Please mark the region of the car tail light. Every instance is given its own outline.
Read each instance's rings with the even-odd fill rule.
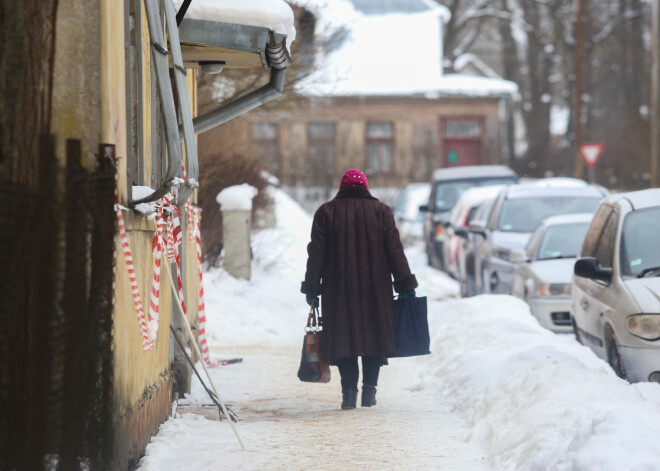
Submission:
[[[437,224],[436,227],[436,238],[440,238],[444,232],[444,226],[443,228],[442,224]]]
[[[646,340],[656,340],[660,339],[660,315],[656,314],[638,314],[629,316],[626,320],[626,327],[631,334]]]

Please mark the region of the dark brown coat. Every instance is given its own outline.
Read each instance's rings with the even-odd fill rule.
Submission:
[[[356,356],[387,356],[395,352],[395,336],[393,322],[393,304],[392,275],[394,289],[399,292],[417,288],[417,282],[409,267],[390,208],[372,196],[368,190],[358,186],[350,186],[339,191],[334,199],[322,205],[315,213],[308,250],[307,272],[300,291],[308,295],[321,295],[323,330],[320,334],[321,349],[325,359],[332,363],[341,358]]]

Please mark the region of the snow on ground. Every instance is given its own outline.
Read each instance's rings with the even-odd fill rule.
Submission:
[[[556,335],[540,327],[523,302],[510,296],[491,295],[459,300],[457,284],[443,274],[426,266],[422,247],[407,249],[409,261],[421,284],[417,294],[429,297],[429,321],[432,337],[431,356],[392,360],[381,372],[376,407],[346,411],[339,410],[341,396],[337,369],[330,384],[310,384],[298,382],[296,375],[307,308],[299,288],[304,272],[311,217],[281,192],[276,192],[277,227],[254,234],[252,241],[255,256],[252,281],[234,280],[219,268],[205,273],[205,283],[209,338],[214,359],[241,357],[243,362],[210,369],[213,380],[223,398],[240,418],[236,427],[247,449],[242,452],[227,422],[218,422],[217,409],[204,406],[210,402],[196,379],[190,396],[181,402],[176,417],[167,421],[150,443],[138,469],[142,471],[183,470],[303,470],[311,467],[322,470],[348,469],[553,470],[657,470],[660,457],[660,385],[648,383],[631,385],[615,376],[609,366],[568,335]]]

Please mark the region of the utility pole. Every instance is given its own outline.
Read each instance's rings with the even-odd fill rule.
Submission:
[[[652,187],[659,187],[659,180],[658,169],[660,157],[660,0],[654,0],[652,7],[652,58],[651,62],[652,68],[652,74],[651,79],[652,83],[651,92],[651,157],[650,165],[651,183]]]
[[[577,0],[576,27],[576,39],[575,70],[576,77],[575,86],[575,109],[576,113],[575,122],[576,133],[575,166],[575,171],[574,176],[579,179],[583,179],[583,164],[580,152],[580,148],[582,144],[582,113],[583,75],[582,71],[583,53],[583,11],[582,4],[583,0]],[[654,0],[656,4],[660,0]]]

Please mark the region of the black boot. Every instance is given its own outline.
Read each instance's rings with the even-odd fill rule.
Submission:
[[[343,392],[343,400],[341,405],[341,409],[356,409],[357,397],[358,390],[348,390]]]
[[[376,387],[364,387],[364,385],[362,389],[361,402],[361,407],[370,407],[376,405]]]

